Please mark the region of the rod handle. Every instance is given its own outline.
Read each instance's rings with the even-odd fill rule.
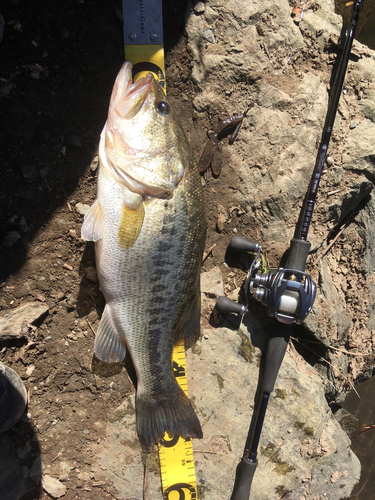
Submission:
[[[236,474],[236,480],[233,492],[230,500],[249,500],[251,486],[254,475],[258,462],[256,461],[250,461],[245,455],[239,464],[238,463]]]
[[[219,312],[224,313],[228,313],[245,314],[246,312],[246,307],[243,305],[236,302],[235,302],[227,297],[223,296],[219,297],[216,303],[216,308]]]
[[[268,340],[265,355],[265,362],[263,379],[262,384],[262,392],[271,393],[274,389],[274,387],[279,370],[283,360],[290,337],[292,325],[278,322],[275,319],[274,328],[274,335]]]

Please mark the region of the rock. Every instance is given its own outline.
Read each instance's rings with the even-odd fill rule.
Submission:
[[[18,227],[18,231],[22,234],[23,234],[29,231],[30,229],[25,218],[26,217],[21,217]]]
[[[11,91],[13,87],[13,84],[5,79],[1,78],[0,79],[0,94],[2,94],[4,96],[9,96]],[[1,29],[1,14],[0,16],[0,31]],[[1,32],[0,35],[1,37]]]
[[[216,230],[220,233],[224,230],[225,226],[226,221],[227,223],[227,218],[223,213],[219,213],[217,217],[216,228]]]
[[[336,419],[340,424],[343,429],[347,434],[350,437],[354,434],[358,427],[358,419],[344,408],[340,408],[334,415]]]
[[[86,214],[90,208],[90,205],[86,204],[83,204],[79,202],[75,206],[76,211],[82,215],[86,215]]]
[[[308,492],[308,498],[327,498],[337,500],[348,497],[360,474],[360,463],[350,449],[350,441],[332,414],[325,399],[323,383],[315,371],[293,350],[285,356],[276,384],[275,392],[271,394],[260,442],[258,458],[259,462],[252,485],[251,500],[279,500],[281,495],[287,491],[289,500],[298,500]],[[265,325],[260,324],[253,318],[246,318],[252,331],[251,342],[245,329],[234,331],[226,328],[206,329],[195,347],[187,352],[187,369],[189,394],[201,422],[204,436],[202,440],[193,440],[194,458],[200,495],[211,500],[220,500],[231,497],[237,465],[241,458],[252,414],[252,405],[255,394],[259,368],[259,349],[253,345],[260,343],[260,334]],[[106,435],[101,443],[99,460],[101,468],[118,492],[118,498],[142,498],[143,470],[140,445],[136,435],[134,395],[118,407],[107,426]],[[160,497],[160,480],[158,472],[150,472],[150,498]]]
[[[202,293],[209,297],[214,298],[224,295],[223,282],[222,276],[219,268],[214,268],[207,272],[201,274],[201,287]]]
[[[48,313],[49,307],[45,304],[38,302],[29,302],[15,309],[0,317],[0,342],[8,341],[24,337],[28,335],[30,325],[35,325],[41,322]]]
[[[240,187],[233,193],[233,202],[251,215],[254,233],[260,231],[264,249],[274,248],[275,244],[286,250],[293,235],[299,212],[316,161],[317,149],[326,116],[329,92],[327,81],[321,76],[330,72],[331,58],[324,47],[337,44],[343,21],[334,11],[332,4],[317,0],[315,9],[305,9],[301,30],[291,16],[290,6],[287,1],[251,2],[208,0],[202,15],[189,15],[186,25],[187,46],[192,58],[192,79],[198,90],[193,100],[194,111],[203,122],[215,115],[230,116],[248,107],[248,95],[235,87],[247,81],[255,105],[248,112],[235,143],[230,148],[223,140],[223,171],[228,168]],[[358,208],[360,212],[336,243],[317,271],[313,264],[310,271],[318,284],[318,292],[313,310],[302,328],[325,343],[339,347],[346,334],[355,345],[358,339],[356,319],[361,318],[365,332],[360,334],[360,351],[365,354],[373,351],[375,340],[371,332],[375,324],[375,286],[373,282],[375,255],[375,204],[372,193],[375,176],[374,148],[375,126],[375,58],[373,52],[355,42],[353,53],[357,61],[349,67],[351,78],[347,79],[335,120],[326,163],[325,180],[321,185],[308,237],[313,251],[326,244],[328,233],[347,215]],[[343,387],[347,372],[351,381],[375,366],[344,355],[335,361],[332,354],[327,354],[327,359],[335,368],[325,368],[323,375],[339,387]],[[288,59],[308,49],[321,71],[313,72],[300,61],[300,71],[293,72]],[[214,34],[215,43],[203,43],[207,32]],[[314,33],[314,49],[310,44],[307,33]],[[223,231],[224,223],[218,218],[217,231]],[[333,394],[327,385],[331,398],[343,398],[337,393]],[[314,263],[313,252],[307,263]],[[240,236],[242,226],[236,225]],[[350,240],[345,248],[344,238]],[[202,140],[207,140],[203,130]]]
[[[48,494],[54,498],[59,498],[65,495],[66,493],[66,486],[57,479],[54,478],[48,475],[43,474],[42,479],[42,486],[43,488],[46,492]]]
[[[18,231],[14,230],[13,230],[8,233],[2,238],[2,242],[3,246],[8,248],[13,246],[21,237],[21,236]]]
[[[84,269],[84,274],[88,280],[89,280],[95,283],[98,283],[99,280],[98,279],[97,272],[95,267],[90,266]]]
[[[211,31],[213,30],[208,29],[203,32],[202,37],[207,41],[211,43],[215,43],[215,37],[213,32]]]
[[[194,12],[197,14],[201,14],[205,12],[205,6],[204,2],[198,1],[200,2],[195,3],[194,8]]]

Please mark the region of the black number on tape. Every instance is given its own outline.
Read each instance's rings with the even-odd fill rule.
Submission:
[[[156,74],[159,81],[159,84],[163,89],[165,85],[165,76],[163,72],[160,67],[153,63],[149,62],[141,62],[134,64],[132,72],[133,80],[136,75],[141,72],[150,72]]]
[[[173,436],[172,436],[170,440],[166,440],[165,437],[160,443],[160,445],[166,447],[166,448],[170,448],[174,446],[175,446],[179,439],[179,436],[177,435]]]
[[[186,374],[186,372],[184,366],[178,364],[177,362],[173,361],[173,369],[175,377],[179,377],[187,375]]]
[[[170,496],[169,495],[174,492],[175,492],[179,494],[179,498],[175,500],[196,500],[197,498],[197,492],[195,488],[190,484],[186,483],[178,483],[171,486],[165,490],[164,494],[164,498],[165,500],[169,500]],[[185,492],[189,493],[191,495],[187,497],[186,497]]]

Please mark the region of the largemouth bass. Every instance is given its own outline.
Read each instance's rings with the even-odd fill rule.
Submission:
[[[109,106],[108,118],[101,135],[99,150],[100,163],[96,199],[85,217],[82,229],[82,238],[95,241],[96,263],[100,285],[106,304],[95,338],[95,355],[103,361],[118,362],[123,360],[128,348],[137,374],[136,410],[138,435],[144,451],[163,438],[165,431],[172,435],[201,438],[202,432],[199,421],[188,399],[177,383],[172,370],[172,352],[174,344],[183,338],[188,347],[200,336],[200,271],[206,228],[201,181],[193,153],[181,125],[159,85],[151,74],[132,84],[131,63],[125,62],[116,79]]]

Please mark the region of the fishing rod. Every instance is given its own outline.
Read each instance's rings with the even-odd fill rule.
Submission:
[[[259,272],[261,245],[238,236],[233,236],[228,248],[236,252],[256,252],[256,256],[250,267],[245,287],[246,305],[235,302],[226,297],[220,297],[216,304],[217,311],[224,313],[235,313],[243,315],[247,313],[251,296],[260,301],[266,306],[268,315],[274,318],[273,330],[262,353],[258,384],[255,400],[254,424],[248,435],[243,456],[236,469],[236,479],[231,500],[248,500],[252,482],[257,465],[257,452],[270,394],[273,390],[276,380],[290,337],[292,325],[302,323],[311,310],[316,296],[316,285],[309,275],[305,272],[306,264],[311,244],[307,239],[320,181],[336,114],[359,16],[364,0],[355,0],[353,13],[329,100],[327,112],[315,165],[303,205],[298,218],[294,235],[290,243],[285,264],[265,272]]]

